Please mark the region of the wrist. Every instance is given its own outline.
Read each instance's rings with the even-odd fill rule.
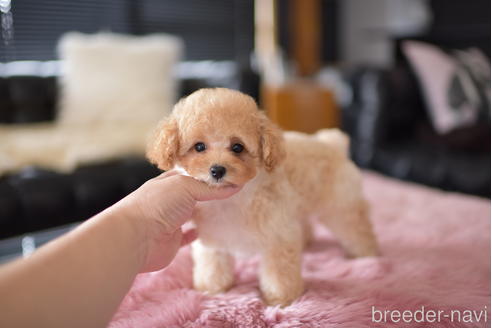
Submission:
[[[147,223],[143,222],[142,218],[137,215],[133,211],[129,211],[120,201],[114,205],[103,211],[98,215],[103,217],[100,219],[107,221],[113,228],[113,232],[121,236],[130,245],[132,254],[128,254],[126,255],[134,258],[138,272],[144,266],[149,252],[149,242],[151,235]]]
[[[130,195],[107,210],[115,217],[119,218],[116,224],[124,226],[127,231],[129,231],[137,252],[139,266],[138,268],[139,272],[145,272],[158,270],[167,265],[175,254],[174,245],[174,240],[181,237],[181,232],[180,227],[176,228],[169,224],[170,220],[161,213],[157,215],[142,205],[139,198],[135,199]]]

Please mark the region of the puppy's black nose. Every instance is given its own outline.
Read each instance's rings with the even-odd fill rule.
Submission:
[[[218,180],[223,177],[226,173],[226,168],[222,166],[218,165],[213,165],[210,169],[210,173],[212,176],[214,178]]]

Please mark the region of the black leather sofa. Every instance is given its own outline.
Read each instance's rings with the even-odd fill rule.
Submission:
[[[86,219],[115,202],[136,188],[148,179],[158,174],[158,170],[153,167],[142,158],[123,158],[112,162],[81,167],[70,174],[63,174],[34,167],[30,167],[18,172],[0,177],[0,239],[23,233],[40,230]],[[52,121],[55,117],[55,106],[58,90],[55,76],[14,75],[0,77],[0,123],[7,124]]]
[[[387,175],[424,184],[446,190],[472,194],[486,197],[490,197],[491,166],[490,161],[490,118],[484,118],[474,126],[458,130],[443,136],[435,132],[431,125],[417,80],[408,63],[401,61],[393,68],[386,70],[370,67],[360,67],[346,74],[353,91],[353,100],[343,111],[343,127],[352,137],[351,154],[359,166],[375,170]]]
[[[353,89],[353,101],[342,111],[343,127],[350,135],[352,156],[359,166],[378,171],[387,175],[444,189],[490,197],[490,121],[483,122],[478,126],[446,136],[438,136],[431,127],[417,82],[408,66],[398,65],[390,70],[365,67],[350,71],[347,75],[347,81]],[[0,177],[0,239],[84,220],[117,201],[160,172],[143,158],[123,158],[114,161],[83,166],[68,175],[33,167],[27,168],[19,172]],[[54,119],[58,89],[56,76],[35,75],[0,75],[0,123],[5,124],[49,121]],[[198,77],[188,74],[176,76],[180,83],[179,96],[184,96],[202,87],[219,86],[239,88],[250,94],[258,94],[258,79],[256,75],[246,74],[241,70],[230,69],[233,65],[228,64],[220,67],[221,77],[217,78],[217,67],[209,66],[210,75],[202,74]],[[182,72],[191,72],[195,69],[183,69]],[[228,66],[229,72],[223,73]]]
[[[143,158],[132,157],[80,167],[69,175],[34,167],[28,167],[19,172],[0,176],[0,239],[35,231],[51,228],[86,219],[114,203],[160,172]],[[29,72],[22,71],[22,74],[0,72],[0,124],[31,123],[55,120],[56,115],[56,101],[58,93],[57,76],[52,74],[47,76],[45,70],[38,68],[47,64],[42,62],[29,63]],[[213,86],[236,87],[242,83],[242,72],[237,72],[232,62],[186,62],[181,64],[176,77],[180,85],[178,97],[184,96],[200,88]],[[201,69],[199,74],[190,74],[186,72],[196,72],[199,65]],[[220,74],[216,73],[220,68]]]

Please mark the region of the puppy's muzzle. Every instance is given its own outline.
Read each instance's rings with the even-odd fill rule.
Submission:
[[[213,165],[210,169],[210,175],[215,179],[218,181],[220,179],[226,174],[226,168],[222,166],[218,165]]]

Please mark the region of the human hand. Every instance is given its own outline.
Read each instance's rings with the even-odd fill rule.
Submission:
[[[156,271],[168,265],[172,260],[181,246],[190,242],[196,238],[196,233],[193,229],[183,233],[181,226],[192,217],[193,210],[198,201],[204,201],[228,198],[238,191],[241,187],[212,187],[193,178],[181,175],[175,171],[169,171],[149,180],[139,188],[116,204],[117,210],[135,224],[138,230],[143,230],[145,237],[145,259],[141,272]]]
[[[238,191],[237,187],[213,188],[190,177],[181,176],[174,172],[168,172],[148,181],[132,193],[114,205],[96,215],[68,233],[43,246],[28,258],[19,259],[8,264],[0,269],[0,326],[11,327],[64,327],[68,326],[85,327],[100,327],[107,326],[108,322],[129,289],[138,272],[153,271],[163,268],[171,262],[182,243],[192,239],[192,234],[182,234],[181,225],[190,218],[198,201],[226,198]]]

